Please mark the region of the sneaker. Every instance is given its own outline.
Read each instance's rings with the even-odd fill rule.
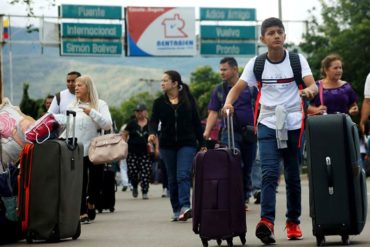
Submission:
[[[96,212],[95,208],[89,209],[91,208],[88,208],[87,213],[89,220],[91,221],[95,220],[96,216]]]
[[[271,244],[276,242],[274,234],[274,224],[272,223],[268,220],[264,218],[262,218],[256,227],[256,236],[265,244]]]
[[[186,221],[191,218],[192,218],[192,212],[191,208],[185,207],[183,207],[180,212],[180,214],[178,218],[179,221]]]
[[[261,191],[259,190],[255,192],[253,196],[254,196],[255,199],[254,204],[260,204],[261,198]]]
[[[142,199],[146,200],[149,199],[149,198],[147,193],[143,193],[142,195]]]
[[[133,188],[132,192],[132,196],[135,198],[139,197],[138,196],[138,189],[137,188]]]
[[[162,193],[161,197],[163,198],[167,197],[167,189],[165,188],[164,187]]]
[[[89,224],[90,222],[88,215],[84,214],[85,215],[81,215],[80,218],[80,223],[83,224]]]
[[[179,219],[179,212],[175,212],[171,218],[171,221],[174,222],[178,221]]]
[[[128,187],[129,186],[123,186],[122,189],[123,192],[127,191]]]
[[[291,221],[289,221],[286,223],[287,237],[290,240],[298,240],[303,239],[302,231],[301,230],[299,224],[297,224]]]
[[[249,203],[247,202],[245,202],[245,211],[249,211]]]

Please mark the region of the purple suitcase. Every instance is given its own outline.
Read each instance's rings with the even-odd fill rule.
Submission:
[[[241,166],[240,154],[237,149],[219,148],[197,153],[193,163],[194,176],[193,205],[193,231],[200,236],[203,246],[208,246],[208,240],[215,239],[220,246],[222,240],[227,240],[228,246],[233,246],[233,237],[239,236],[243,246],[246,241],[246,217],[243,193],[242,171]]]

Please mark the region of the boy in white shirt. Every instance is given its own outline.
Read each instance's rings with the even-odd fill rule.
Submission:
[[[288,239],[302,239],[302,233],[299,226],[300,222],[299,218],[301,214],[301,190],[299,164],[299,141],[301,136],[302,118],[302,111],[300,94],[311,100],[317,93],[317,87],[306,59],[299,53],[299,60],[301,67],[301,75],[306,88],[302,90],[298,88],[290,61],[289,52],[283,47],[286,36],[284,26],[279,18],[268,18],[262,22],[260,40],[267,46],[268,50],[261,77],[261,82],[257,82],[254,70],[256,58],[251,59],[246,66],[237,84],[232,88],[227,97],[223,110],[229,109],[233,112],[233,104],[245,87],[259,84],[260,92],[260,112],[258,120],[258,142],[260,153],[262,176],[261,201],[261,219],[256,228],[256,236],[265,244],[275,243],[274,227],[276,200],[276,188],[278,184],[279,172],[279,161],[283,157],[287,194],[287,201],[286,226]]]

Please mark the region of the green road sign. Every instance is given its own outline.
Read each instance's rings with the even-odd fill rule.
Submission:
[[[62,23],[61,26],[61,36],[64,37],[71,37],[94,38],[113,38],[120,39],[122,35],[122,25],[118,24],[91,24],[71,23]]]
[[[251,39],[255,40],[256,38],[256,27],[254,26],[220,26],[202,25],[200,31],[201,40],[202,39]]]
[[[256,21],[256,9],[248,8],[200,8],[200,19],[201,21],[205,20],[224,21]]]
[[[106,6],[84,5],[74,5],[64,4],[60,6],[59,11],[59,16],[63,18],[79,18],[100,19],[122,19],[122,7],[120,6]]]
[[[61,55],[67,55],[98,56],[107,56],[122,55],[122,45],[120,41],[88,41],[62,40],[61,47]]]
[[[237,55],[255,55],[256,53],[256,43],[232,42],[206,42],[202,41],[201,44],[200,51],[201,55],[221,55],[223,56],[228,55],[232,56]]]

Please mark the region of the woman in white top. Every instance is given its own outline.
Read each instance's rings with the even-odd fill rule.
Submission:
[[[95,86],[90,76],[81,76],[76,78],[75,93],[76,98],[67,108],[76,112],[76,124],[75,129],[78,142],[83,144],[84,150],[84,157],[83,161],[84,165],[83,183],[83,187],[80,217],[82,222],[87,222],[95,219],[95,204],[99,191],[99,186],[102,182],[103,170],[103,165],[93,165],[88,158],[88,149],[93,138],[99,135],[99,129],[108,130],[112,129],[112,121],[108,106],[106,102],[98,98],[98,94]]]

